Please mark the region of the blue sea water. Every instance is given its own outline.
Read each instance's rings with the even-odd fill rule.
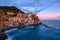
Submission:
[[[44,26],[40,25],[35,26],[31,28],[17,28],[6,31],[7,36],[8,34],[8,39],[6,40],[60,40],[60,20],[43,20],[42,22],[48,25],[56,27],[54,28],[48,28]]]

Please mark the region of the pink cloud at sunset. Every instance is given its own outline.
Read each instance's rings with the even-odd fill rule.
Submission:
[[[60,12],[58,13],[39,13],[37,14],[39,18],[39,19],[44,20],[60,20]]]

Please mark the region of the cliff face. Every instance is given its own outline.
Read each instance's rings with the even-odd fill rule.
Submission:
[[[40,23],[40,21],[37,15],[31,12],[27,13],[25,13],[13,6],[8,6],[10,7],[6,6],[0,6],[0,28],[5,29],[7,29],[13,27],[22,27],[24,25],[36,24]]]
[[[13,6],[0,6],[0,22],[5,21],[10,17],[16,16],[16,13],[18,12],[25,13]]]

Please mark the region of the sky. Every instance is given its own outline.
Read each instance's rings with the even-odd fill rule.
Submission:
[[[15,6],[21,10],[27,13],[28,12],[34,12],[36,14],[38,14],[36,15],[40,18],[38,19],[45,20],[60,20],[60,0],[0,0],[0,6]]]

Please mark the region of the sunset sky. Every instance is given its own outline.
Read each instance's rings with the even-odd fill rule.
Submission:
[[[26,13],[31,11],[32,12],[36,13],[41,20],[43,19],[44,20],[60,20],[60,0],[0,0],[0,6],[15,6],[25,12],[26,12]]]

